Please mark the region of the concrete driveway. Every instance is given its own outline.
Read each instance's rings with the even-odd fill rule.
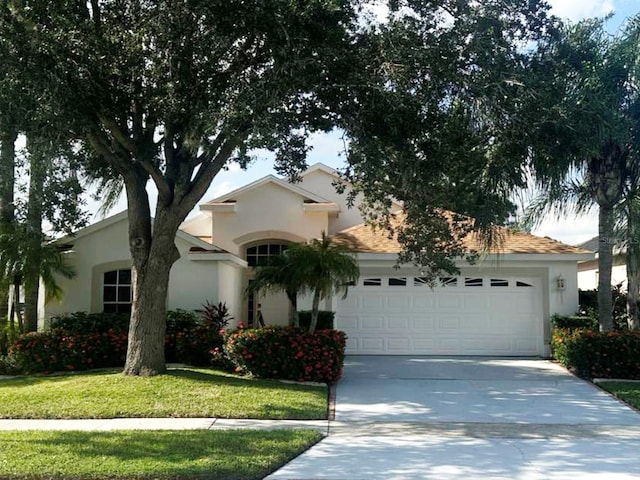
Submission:
[[[543,360],[485,358],[395,357],[358,356],[346,358],[344,375],[336,389],[336,419],[331,423],[328,437],[268,478],[273,479],[340,479],[345,480],[374,479],[565,479],[574,476],[581,479],[640,479],[640,463],[636,454],[640,449],[640,415],[590,384],[574,377],[557,365]]]

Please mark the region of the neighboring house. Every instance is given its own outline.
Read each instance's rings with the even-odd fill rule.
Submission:
[[[598,261],[599,237],[597,236],[577,246],[580,248],[594,252],[596,257],[579,262],[578,267],[578,288],[581,290],[597,290],[598,286],[599,272]],[[622,285],[622,289],[626,291],[627,285],[626,260],[626,248],[622,247],[614,246],[613,255],[614,253],[612,272],[611,285]]]
[[[317,238],[324,230],[337,241],[348,244],[356,251],[361,268],[361,278],[344,300],[338,297],[327,300],[322,307],[336,311],[336,327],[347,332],[348,338],[347,352],[351,354],[388,354],[544,356],[549,354],[550,316],[555,313],[572,315],[578,307],[577,284],[577,262],[591,259],[593,254],[582,249],[525,233],[505,233],[503,246],[491,250],[476,266],[460,261],[460,275],[441,277],[435,289],[428,286],[420,269],[410,265],[394,268],[400,246],[384,232],[365,226],[359,210],[347,208],[346,196],[335,191],[336,172],[324,165],[316,164],[307,169],[299,183],[293,184],[271,175],[200,205],[200,215],[184,223],[175,242],[182,256],[174,265],[171,275],[167,308],[198,309],[204,301],[225,301],[236,320],[251,323],[259,302],[267,324],[287,324],[287,303],[284,294],[245,297],[244,292],[252,277],[252,267],[259,259],[280,253],[291,243]],[[74,280],[60,280],[66,294],[62,303],[51,303],[46,306],[46,317],[69,311],[129,311],[131,298],[131,282],[126,213],[121,213],[79,231],[75,236],[58,240],[71,248],[70,258],[79,274]],[[392,211],[401,212],[401,206],[394,203]],[[303,308],[309,305],[308,299],[302,299]]]

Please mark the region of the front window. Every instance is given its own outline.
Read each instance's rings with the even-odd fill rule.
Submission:
[[[267,259],[272,256],[276,256],[282,254],[288,247],[289,245],[275,242],[273,243],[266,243],[248,247],[246,251],[246,259],[249,266],[252,267],[258,265],[264,265]]]
[[[132,278],[130,269],[123,269],[119,270],[114,270],[105,272],[103,278],[103,311],[107,313],[130,313],[132,302]]]

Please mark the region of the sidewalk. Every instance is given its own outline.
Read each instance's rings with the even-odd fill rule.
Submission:
[[[272,430],[283,429],[313,429],[328,435],[330,421],[326,420],[306,421],[288,420],[219,419],[215,418],[115,418],[113,419],[64,419],[60,420],[52,419],[0,419],[0,431],[13,430],[101,431],[116,430],[194,430],[201,429],[214,430],[237,429]]]

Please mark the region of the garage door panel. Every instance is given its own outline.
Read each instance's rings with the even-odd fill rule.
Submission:
[[[433,332],[434,328],[434,321],[433,317],[427,317],[422,316],[418,317],[414,317],[410,319],[410,324],[409,328],[411,332],[418,332],[416,333],[425,332]]]
[[[436,296],[436,304],[438,309],[449,310],[454,309],[458,309],[462,308],[462,304],[463,300],[460,296],[448,292]]]
[[[368,294],[362,296],[360,302],[360,308],[365,311],[370,310],[378,311],[382,309],[384,304],[384,295],[379,294],[375,295]]]
[[[391,294],[387,296],[386,309],[389,312],[407,312],[409,305],[409,299],[407,295]]]
[[[347,299],[340,301],[336,317],[336,326],[348,333],[347,354],[412,354],[451,355],[542,355],[542,298],[539,279],[531,278],[501,277],[498,281],[489,277],[473,277],[473,283],[464,277],[458,277],[448,285],[429,289],[408,275],[405,285],[389,285],[389,278],[382,277],[377,285],[351,287]],[[515,285],[532,285],[519,288]]]
[[[362,329],[369,330],[386,330],[386,325],[385,318],[380,316],[361,316],[359,323]]]
[[[433,295],[429,295],[429,292],[420,292],[411,297],[411,308],[415,310],[424,311],[432,309],[434,305],[434,300]]]
[[[410,319],[405,316],[388,316],[387,319],[387,327],[391,330],[396,330],[409,331],[411,323]]]

